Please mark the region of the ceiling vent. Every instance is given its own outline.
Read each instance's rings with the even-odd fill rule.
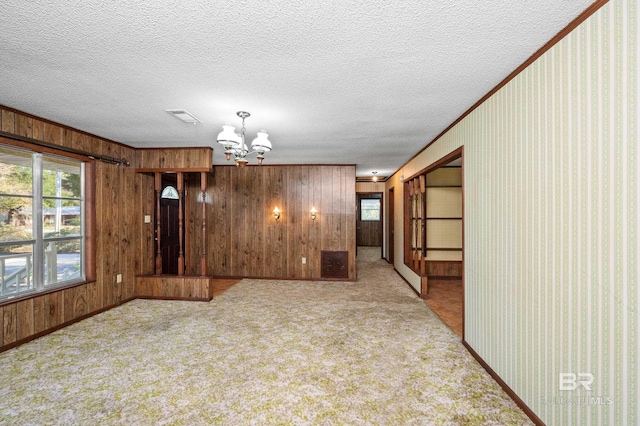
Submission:
[[[167,109],[165,111],[173,116],[178,119],[186,123],[196,124],[201,122],[199,119],[187,111],[182,109]]]

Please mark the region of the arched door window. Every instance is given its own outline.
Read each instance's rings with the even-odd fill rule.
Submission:
[[[164,190],[162,191],[161,198],[168,199],[179,199],[179,195],[175,187],[168,185],[170,186],[166,186]]]

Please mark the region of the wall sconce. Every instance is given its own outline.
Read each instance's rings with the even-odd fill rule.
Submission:
[[[278,220],[280,217],[280,211],[277,206],[276,206],[273,211],[273,213],[275,220]]]
[[[312,207],[311,212],[311,217],[313,221],[314,219],[315,221],[317,212],[315,208],[315,207]]]

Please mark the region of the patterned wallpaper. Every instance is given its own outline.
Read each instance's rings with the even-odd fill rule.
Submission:
[[[605,5],[400,171],[387,184],[396,187],[396,206],[401,209],[400,175],[408,176],[464,144],[465,278],[465,340],[546,424],[639,424],[639,349],[638,276],[639,175],[637,90],[638,14],[636,0],[613,0]],[[396,267],[414,287],[418,278],[401,265],[402,233],[397,232]]]

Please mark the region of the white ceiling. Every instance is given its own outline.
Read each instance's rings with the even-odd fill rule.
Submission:
[[[245,121],[249,140],[262,128],[267,130],[275,149],[266,156],[265,164],[357,164],[357,176],[390,175],[589,6],[592,0],[483,0],[463,1],[445,0],[413,2],[378,0],[352,2],[307,0],[218,2],[207,0],[121,0],[47,1],[3,0],[0,6],[0,104],[136,147],[215,146],[215,164],[226,163],[214,139],[224,123],[240,126],[236,111],[247,110],[253,115]],[[164,109],[185,109],[200,119],[202,124],[185,124],[166,113]]]

